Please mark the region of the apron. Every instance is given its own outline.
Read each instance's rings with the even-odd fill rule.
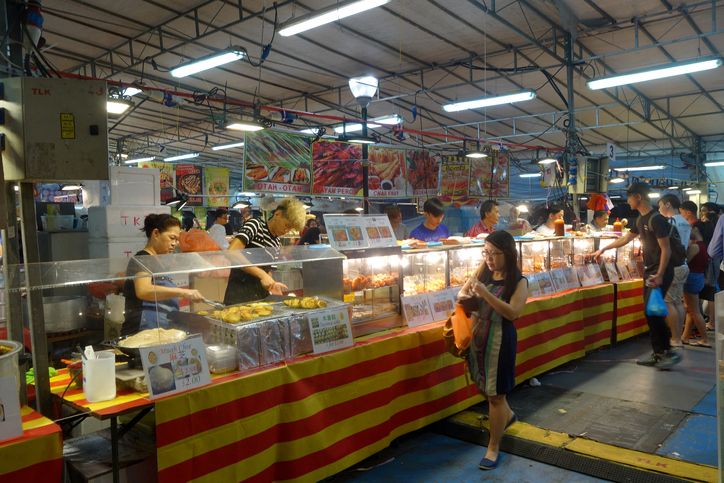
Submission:
[[[169,315],[173,312],[178,312],[180,309],[178,299],[175,297],[170,299],[161,301],[142,301],[142,307],[139,330],[158,328],[170,328]],[[176,288],[176,286],[169,277],[161,276],[154,279],[153,285],[165,287]]]

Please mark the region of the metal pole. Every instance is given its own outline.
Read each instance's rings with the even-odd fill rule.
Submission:
[[[368,148],[368,144],[362,144],[362,159],[363,181],[363,202],[364,214],[369,214],[369,171]],[[361,111],[362,115],[362,134],[363,138],[366,138],[368,134],[367,119],[368,112],[367,111],[367,105],[363,106]]]
[[[568,120],[568,127],[566,139],[566,171],[568,168],[568,161],[576,155],[575,142],[576,137],[575,116],[573,77],[574,73],[573,54],[573,47],[574,41],[571,32],[567,32],[565,40],[565,55],[567,86]],[[573,223],[580,218],[580,208],[578,202],[578,194],[574,187],[572,198],[575,220],[574,218]],[[579,162],[578,171],[578,176],[581,176],[581,167]]]
[[[21,222],[22,232],[26,293],[29,310],[29,323],[31,335],[32,350],[36,397],[36,409],[45,416],[51,417],[51,398],[48,370],[48,353],[44,319],[43,298],[42,290],[34,290],[30,288],[42,286],[41,274],[30,265],[39,262],[39,255],[37,239],[37,227],[33,186],[33,182],[20,182],[20,190]]]
[[[4,230],[2,234],[2,268],[5,296],[5,316],[8,332],[8,338],[24,345],[23,330],[22,300],[19,288],[20,282],[17,278],[20,272],[16,269],[10,270],[10,266],[17,267],[20,262],[20,257],[16,207],[17,199],[13,184],[5,182],[2,156],[0,152],[0,229]],[[19,20],[23,5],[16,2],[0,1],[1,14],[0,19],[3,23],[3,30],[13,42],[8,42],[7,47],[2,48],[7,60],[18,66],[23,64],[21,43],[22,37]],[[25,364],[21,364],[21,369],[18,375],[20,382],[20,399],[23,404],[27,404],[27,396],[24,373]],[[14,68],[8,62],[5,76],[9,77]]]

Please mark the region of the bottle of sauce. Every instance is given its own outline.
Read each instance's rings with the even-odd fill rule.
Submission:
[[[623,225],[619,220],[617,217],[615,221],[613,224],[613,232],[619,234],[621,234]]]
[[[565,234],[565,224],[563,219],[555,219],[554,224],[555,236],[564,236]]]

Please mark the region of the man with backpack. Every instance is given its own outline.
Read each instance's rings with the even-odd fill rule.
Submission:
[[[681,264],[685,258],[680,247],[675,247],[681,260],[672,259],[672,233],[676,229],[657,211],[652,208],[649,196],[651,189],[647,183],[634,183],[627,190],[627,201],[631,208],[638,211],[640,215],[631,230],[602,250],[596,251],[593,255],[597,258],[606,250],[622,247],[632,241],[638,236],[642,242],[644,261],[644,306],[646,306],[653,290],[658,287],[664,297],[674,277],[674,267]],[[668,370],[681,361],[680,356],[672,350],[670,344],[671,332],[663,316],[649,316],[647,313],[646,317],[649,328],[653,353],[649,357],[636,361],[639,365],[654,366],[661,370]],[[674,239],[678,238],[678,231]]]

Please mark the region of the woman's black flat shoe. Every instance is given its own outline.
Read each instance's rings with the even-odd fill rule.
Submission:
[[[518,421],[517,415],[513,412],[513,413],[510,419],[506,425],[504,429],[505,430],[506,430],[513,424]]]

